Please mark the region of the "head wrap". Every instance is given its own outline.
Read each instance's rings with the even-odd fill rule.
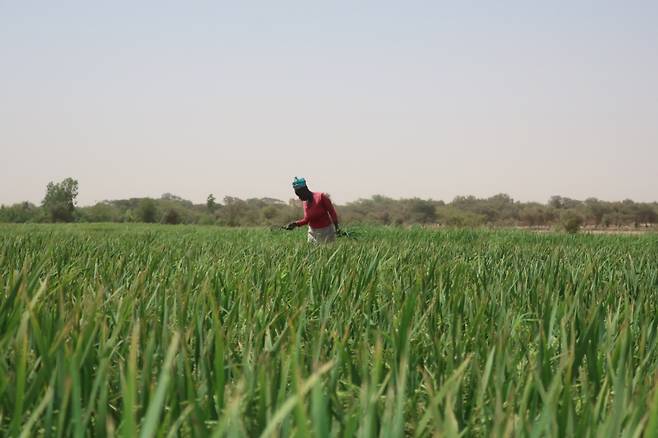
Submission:
[[[299,189],[307,186],[306,184],[306,180],[303,178],[298,178],[296,176],[292,183],[293,190],[294,189]]]

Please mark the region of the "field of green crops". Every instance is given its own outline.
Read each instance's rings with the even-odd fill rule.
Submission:
[[[658,436],[658,234],[631,236],[533,234],[523,231],[362,229],[359,241],[345,240],[323,247],[309,247],[301,230],[289,233],[257,229],[224,229],[211,227],[123,225],[0,226],[0,436],[317,436],[561,436]]]

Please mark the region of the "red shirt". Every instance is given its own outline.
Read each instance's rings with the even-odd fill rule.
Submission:
[[[332,224],[336,224],[338,221],[336,212],[329,197],[325,194],[320,192],[312,192],[313,200],[312,204],[307,201],[303,201],[304,218],[295,222],[300,226],[308,224],[312,228],[316,229],[326,227]]]

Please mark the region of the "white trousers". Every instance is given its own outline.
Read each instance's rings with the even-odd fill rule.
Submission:
[[[335,226],[332,224],[326,227],[315,229],[308,226],[308,242],[311,243],[318,243],[316,244],[331,242],[335,241],[336,237]]]

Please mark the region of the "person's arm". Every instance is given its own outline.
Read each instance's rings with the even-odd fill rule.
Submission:
[[[306,210],[304,212],[304,217],[300,220],[289,223],[286,227],[289,231],[297,227],[303,226],[307,224],[308,224],[309,220]]]
[[[321,201],[322,199],[323,206],[330,216],[331,219],[336,229],[337,231],[339,227],[338,217],[335,209],[329,197],[324,194],[322,194]]]

